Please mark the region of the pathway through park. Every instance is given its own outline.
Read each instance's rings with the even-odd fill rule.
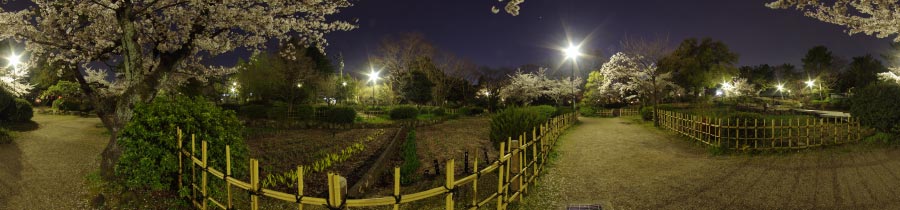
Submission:
[[[702,147],[676,137],[667,132],[636,123],[632,118],[580,118],[582,124],[572,129],[558,141],[558,157],[540,178],[536,190],[526,197],[518,209],[560,209],[569,204],[602,204],[605,209],[900,209],[900,150],[866,145],[849,145],[780,154],[712,156]]]
[[[103,133],[104,128],[98,126],[100,122],[97,118],[85,118],[73,116],[60,116],[36,114],[33,119],[39,127],[35,130],[21,132],[12,144],[6,144],[0,145],[0,210],[47,209],[90,209],[88,203],[90,199],[85,184],[85,176],[99,168],[99,155],[103,149],[108,139]]]

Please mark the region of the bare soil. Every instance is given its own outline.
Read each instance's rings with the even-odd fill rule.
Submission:
[[[108,137],[102,133],[105,131],[98,118],[85,118],[73,116],[45,115],[36,113],[33,119],[39,126],[36,130],[19,132],[13,143],[0,145],[0,209],[18,210],[23,209],[90,209],[89,205],[90,193],[85,184],[85,176],[99,168],[99,155],[108,141]]]
[[[582,124],[569,131],[557,144],[558,158],[538,180],[538,187],[518,205],[519,209],[562,209],[571,204],[602,204],[605,209],[900,209],[900,149],[888,146],[859,144],[773,154],[711,156],[705,148],[629,118],[581,118]]]

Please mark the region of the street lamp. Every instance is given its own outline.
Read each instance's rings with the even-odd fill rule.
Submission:
[[[783,96],[784,89],[784,85],[782,84],[778,84],[776,87],[778,92],[780,93],[782,100],[784,100],[784,94]]]
[[[375,100],[375,90],[377,83],[378,78],[379,80],[379,75],[380,71],[375,71],[373,67],[371,70],[370,68],[370,73],[366,75],[368,75],[369,79],[368,81],[372,82],[372,92],[373,106],[374,108]]]
[[[581,55],[580,49],[580,45],[574,45],[571,43],[569,43],[569,46],[563,50],[566,60],[570,59],[573,61],[572,70],[572,78],[571,76],[570,81],[572,84],[572,91],[573,89],[572,96],[572,104],[573,112],[577,113],[576,104],[576,90],[577,88],[575,83],[574,82],[575,73],[577,62],[577,57]]]

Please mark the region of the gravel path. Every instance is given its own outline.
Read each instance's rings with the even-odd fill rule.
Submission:
[[[711,156],[701,147],[662,131],[635,124],[630,119],[614,118],[581,118],[582,124],[569,131],[558,143],[559,157],[539,180],[537,189],[520,204],[518,209],[560,209],[570,204],[602,204],[605,209],[900,209],[900,149],[887,149],[863,145],[851,145],[782,154]]]
[[[85,185],[85,175],[99,168],[99,156],[108,139],[103,133],[104,128],[96,126],[101,122],[96,118],[84,118],[73,116],[60,116],[36,114],[33,119],[39,126],[37,130],[23,132],[10,144],[0,145],[0,209],[18,210],[23,209],[88,209],[88,197]]]

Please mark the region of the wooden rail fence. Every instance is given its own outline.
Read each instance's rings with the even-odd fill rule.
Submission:
[[[601,117],[609,117],[626,116],[630,116],[639,115],[639,108],[633,107],[627,107],[629,108],[609,109],[601,109],[597,111],[597,114]]]
[[[817,119],[807,118],[796,118],[775,120],[714,118],[670,111],[660,110],[657,114],[661,126],[666,129],[674,131],[682,136],[713,146],[739,150],[798,149],[855,142],[860,140],[864,131],[858,120],[851,118],[821,118]]]
[[[509,204],[525,195],[543,169],[552,147],[563,131],[574,124],[576,117],[572,112],[551,119],[547,122],[533,129],[531,133],[523,133],[514,140],[511,136],[507,142],[499,144],[500,158],[479,169],[478,159],[473,160],[475,173],[458,179],[453,158],[446,162],[445,185],[416,193],[401,194],[400,181],[400,167],[395,167],[393,171],[393,196],[385,197],[357,199],[347,199],[342,189],[341,176],[333,173],[327,173],[328,196],[323,198],[303,195],[304,183],[303,179],[304,173],[301,166],[297,166],[297,193],[288,193],[260,187],[259,162],[255,159],[249,159],[249,181],[244,181],[232,176],[232,163],[229,146],[225,146],[226,168],[224,172],[208,166],[208,150],[206,141],[201,141],[201,149],[197,151],[193,134],[190,141],[190,150],[184,148],[181,131],[178,129],[179,161],[179,185],[183,187],[182,174],[187,172],[181,170],[185,160],[189,163],[191,178],[188,182],[191,189],[191,201],[197,209],[234,209],[233,189],[245,191],[250,194],[250,209],[257,210],[262,196],[296,204],[298,209],[302,210],[305,205],[323,206],[329,209],[344,209],[348,207],[391,206],[396,210],[402,204],[444,195],[446,209],[454,209],[456,190],[470,183],[472,192],[497,189],[494,193],[480,200],[475,192],[471,201],[464,201],[467,210],[496,205],[496,209],[506,209]],[[209,196],[209,178],[225,181],[224,191],[227,195],[224,200],[217,200]],[[496,188],[479,188],[478,180],[491,173],[496,173],[498,182]],[[199,183],[193,178],[200,174]],[[533,138],[528,142],[528,134]]]

